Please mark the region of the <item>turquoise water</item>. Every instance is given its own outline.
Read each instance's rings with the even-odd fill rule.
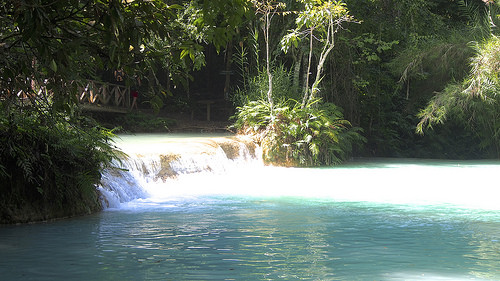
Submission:
[[[185,136],[154,136],[124,136],[121,146],[130,156],[128,174],[107,173],[103,180],[114,188],[106,192],[109,208],[99,214],[53,222],[13,226],[0,226],[0,280],[279,280],[500,280],[500,188],[498,181],[499,161],[449,161],[374,159],[357,160],[335,168],[306,169],[268,167],[247,155],[243,160],[231,160],[212,142],[202,138],[184,140]],[[164,181],[156,178],[166,168],[158,164],[158,151],[185,155],[170,167],[177,175]]]
[[[155,208],[114,210],[109,210],[97,215],[49,223],[4,227],[0,228],[0,275],[3,280],[278,280],[500,280],[500,214],[491,211],[462,209],[446,206],[415,206],[291,198],[257,198],[202,197],[180,200],[173,200]]]

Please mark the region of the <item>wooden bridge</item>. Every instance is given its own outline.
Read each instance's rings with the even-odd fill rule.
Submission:
[[[79,87],[76,95],[83,110],[92,111],[122,113],[126,113],[130,111],[131,103],[131,92],[129,87],[121,85],[91,80],[88,80],[83,87]],[[51,96],[53,93],[44,86],[40,86],[32,82],[31,91],[28,92],[20,90],[15,94],[20,105],[24,106],[32,104],[37,98],[45,96]],[[0,96],[0,101],[6,98],[1,96]],[[7,94],[7,98],[11,97]]]
[[[131,99],[130,87],[109,83],[89,80],[85,86],[79,90],[79,94],[78,98],[83,110],[103,112],[126,113],[130,111]]]

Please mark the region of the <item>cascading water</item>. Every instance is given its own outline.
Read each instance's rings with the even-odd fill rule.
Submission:
[[[168,202],[179,197],[210,196],[214,195],[233,196],[318,198],[346,202],[369,202],[422,205],[449,204],[459,206],[486,209],[500,209],[497,199],[500,191],[494,179],[499,167],[497,162],[468,162],[412,160],[403,162],[385,159],[379,160],[357,161],[333,168],[293,168],[265,167],[260,156],[262,152],[251,140],[243,137],[187,137],[183,135],[164,136],[160,135],[137,136],[124,136],[116,143],[128,156],[115,165],[123,169],[110,169],[104,173],[100,189],[104,199],[104,206],[111,208],[121,208],[129,206],[136,208],[149,207],[153,201],[156,207],[161,202]]]
[[[148,136],[149,141],[141,142],[140,136],[123,136],[118,142],[119,146],[126,155],[119,161],[115,161],[114,167],[106,170],[103,175],[99,189],[103,197],[103,205],[107,208],[118,208],[122,204],[138,199],[144,199],[162,193],[166,195],[171,195],[177,192],[174,188],[179,188],[177,179],[189,176],[196,179],[196,176],[209,174],[214,176],[223,175],[229,171],[243,167],[262,166],[261,153],[259,147],[248,138],[240,137],[191,137],[187,144],[185,138],[180,137],[156,138]],[[130,137],[138,141],[130,142]],[[210,190],[211,186],[205,189]]]

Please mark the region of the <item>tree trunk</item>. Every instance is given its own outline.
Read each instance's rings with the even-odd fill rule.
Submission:
[[[295,56],[294,57],[294,68],[292,85],[294,90],[298,90],[299,89],[300,81],[300,72],[302,61],[302,52],[298,51],[297,55]]]
[[[272,76],[270,68],[270,64],[269,43],[269,36],[270,22],[269,13],[266,13],[265,24],[265,33],[266,53],[266,66],[268,78],[268,90],[267,94],[268,102],[269,102],[271,106],[271,111],[273,107],[272,90]]]
[[[324,64],[329,53],[334,47],[334,44],[330,44],[330,46],[324,51],[322,53],[320,57],[320,61],[318,63],[315,80],[312,86],[309,97],[308,102],[315,98],[317,91],[318,93],[318,88],[317,88],[320,82],[323,68]]]
[[[326,59],[335,46],[334,35],[336,33],[336,29],[334,28],[335,24],[334,25],[333,19],[330,18],[330,20],[327,32],[327,36],[326,41],[321,53],[317,68],[315,80],[312,86],[310,95],[307,102],[309,102],[315,98],[316,94],[319,90],[318,91],[318,86],[320,82],[323,68]]]
[[[314,28],[311,28],[310,33],[310,40],[308,64],[307,68],[305,85],[306,92],[305,90],[302,102],[302,108],[304,108],[309,100],[309,81],[311,65],[312,60],[313,46],[313,36]]]

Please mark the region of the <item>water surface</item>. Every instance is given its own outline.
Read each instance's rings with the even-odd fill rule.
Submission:
[[[474,161],[381,160],[361,159],[336,168],[305,169],[265,167],[251,160],[247,164],[227,162],[221,168],[203,172],[181,174],[164,182],[145,177],[132,182],[143,190],[135,198],[95,215],[47,223],[0,227],[0,280],[310,280],[500,280],[500,208],[497,176],[500,166],[498,162]],[[138,146],[138,141],[127,145]]]

